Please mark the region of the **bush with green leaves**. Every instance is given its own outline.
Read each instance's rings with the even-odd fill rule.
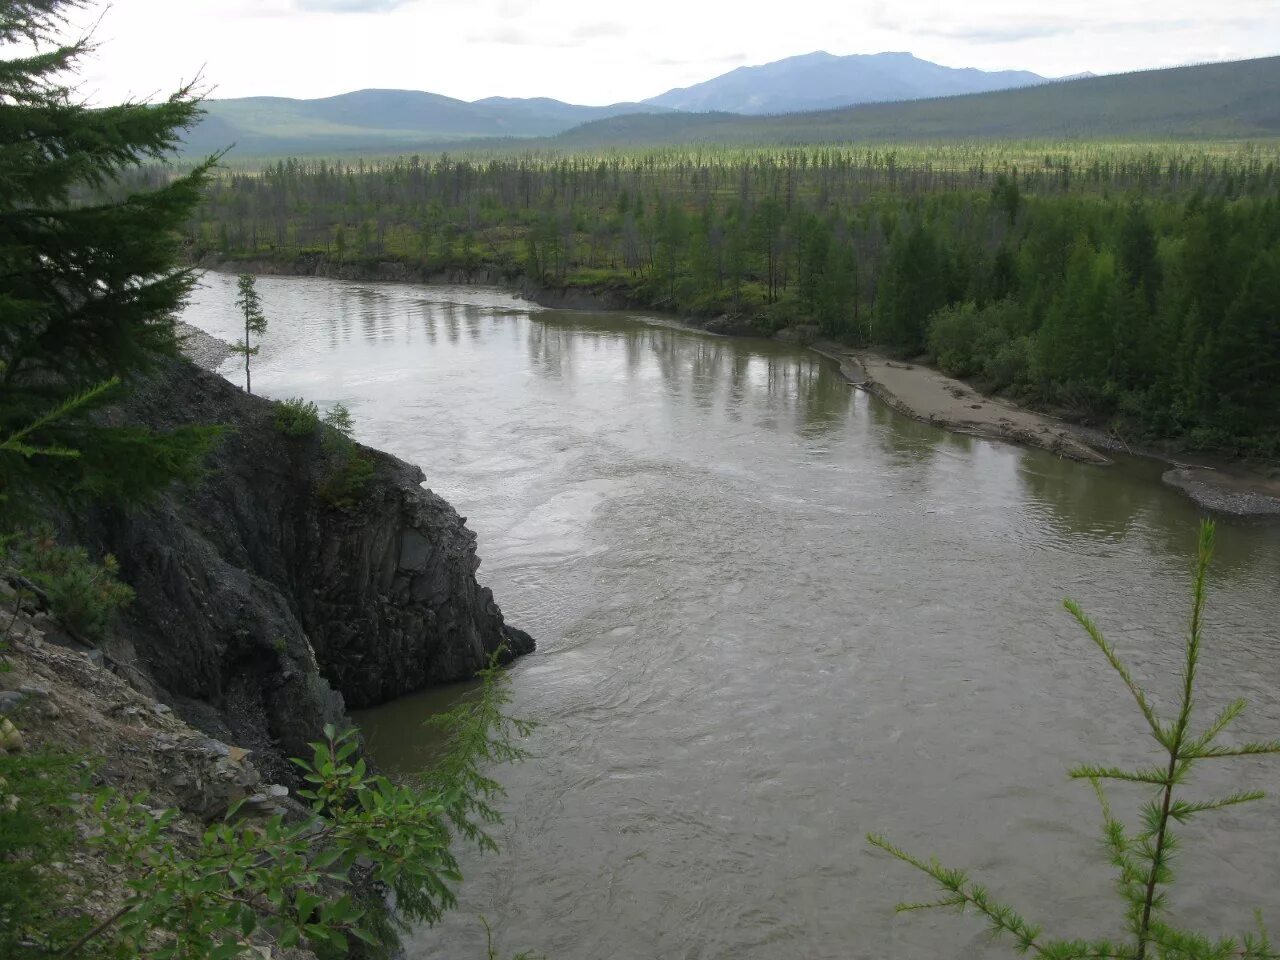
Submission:
[[[275,428],[288,437],[303,437],[312,435],[321,422],[316,404],[301,398],[289,398],[278,403],[276,408]]]
[[[0,753],[0,849],[5,852],[0,858],[0,957],[56,957],[61,945],[71,942],[94,926],[88,916],[68,916],[60,910],[71,891],[67,875],[51,871],[50,864],[72,861],[75,841],[76,804],[73,798],[84,788],[82,771],[77,769],[75,757],[59,753]]]
[[[92,560],[84,547],[60,545],[51,531],[43,530],[19,533],[8,538],[1,566],[29,582],[39,593],[54,617],[71,630],[89,640],[101,640],[114,613],[133,599],[133,590],[118,579],[119,566],[115,557],[109,553],[99,562]]]
[[[1070,770],[1070,778],[1090,782],[1101,805],[1105,849],[1116,874],[1116,885],[1129,933],[1127,940],[1055,940],[1012,908],[1000,902],[963,871],[912,855],[878,834],[868,835],[869,843],[930,876],[941,889],[941,898],[932,902],[899,904],[899,912],[942,907],[974,912],[986,921],[994,937],[1009,940],[1016,953],[1058,960],[1278,960],[1280,953],[1273,949],[1260,922],[1258,932],[1216,939],[1197,932],[1180,929],[1171,918],[1167,891],[1174,879],[1175,829],[1200,816],[1263,798],[1260,791],[1239,791],[1211,800],[1187,800],[1182,794],[1196,766],[1208,760],[1280,754],[1280,741],[1237,744],[1222,741],[1222,735],[1247,707],[1242,698],[1225,705],[1203,728],[1193,729],[1196,681],[1202,654],[1207,572],[1214,549],[1215,525],[1207,521],[1201,525],[1193,586],[1193,598],[1177,711],[1172,717],[1160,716],[1151,699],[1098,628],[1072,600],[1064,604],[1104,656],[1134,700],[1160,752],[1156,763],[1132,769],[1085,764]],[[1149,788],[1154,791],[1142,809],[1141,826],[1132,830],[1115,815],[1103,786],[1104,780]]]
[[[371,773],[359,755],[356,732],[328,726],[309,759],[295,759],[307,787],[297,792],[310,811],[302,816],[247,817],[240,804],[194,839],[180,831],[176,811],[155,809],[144,795],[130,799],[104,790],[83,810],[72,777],[35,776],[37,766],[54,770],[49,759],[23,757],[0,762],[26,764],[14,777],[32,793],[10,810],[0,804],[0,835],[11,855],[0,859],[0,942],[6,957],[165,960],[227,960],[256,957],[253,945],[302,946],[325,958],[345,957],[350,946],[361,942],[374,956],[393,953],[398,935],[411,922],[434,923],[456,904],[455,889],[462,878],[455,850],[458,838],[489,850],[496,846],[486,829],[502,819],[495,805],[503,789],[485,770],[492,764],[516,761],[526,756],[516,742],[531,726],[506,714],[508,695],[503,673],[490,666],[476,695],[436,721],[448,729],[451,747],[437,766],[404,783]],[[124,879],[124,895],[107,916],[92,920],[80,909],[76,873],[43,869],[51,860],[69,861],[75,820],[86,818],[95,826],[93,844]],[[390,923],[382,906],[352,892],[352,872],[360,871],[374,889],[394,894],[396,909]]]
[[[375,472],[373,461],[354,440],[354,425],[348,407],[338,402],[324,415],[325,432],[323,445],[331,461],[326,475],[317,486],[318,496],[331,506],[340,509],[350,509],[363,497]]]

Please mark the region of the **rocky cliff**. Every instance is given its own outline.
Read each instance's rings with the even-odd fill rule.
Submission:
[[[290,436],[276,427],[276,406],[182,360],[138,385],[115,419],[163,429],[191,423],[224,424],[230,428],[211,455],[204,481],[141,508],[109,508],[73,523],[72,537],[118,556],[122,578],[137,590],[105,652],[117,671],[174,708],[183,718],[220,740],[251,749],[264,773],[287,780],[286,756],[297,755],[326,722],[341,720],[345,705],[370,706],[436,683],[468,678],[496,652],[504,659],[533,650],[531,637],[507,625],[490,591],[477,582],[476,537],[450,505],[423,487],[419,469],[380,452],[360,448],[360,454],[373,465],[372,477],[348,506],[333,506],[320,492],[334,465],[319,426],[302,436]]]

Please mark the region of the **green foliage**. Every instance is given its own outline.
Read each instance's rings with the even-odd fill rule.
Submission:
[[[115,612],[132,601],[134,594],[131,588],[118,580],[119,565],[115,557],[109,554],[99,563],[91,560],[85,548],[61,546],[50,531],[29,531],[12,537],[5,546],[2,566],[24,578],[39,589],[53,616],[73,631],[90,640],[102,639],[111,618]]]
[[[375,473],[374,460],[353,440],[354,426],[349,410],[342,403],[336,403],[324,416],[325,431],[323,445],[330,458],[325,475],[317,487],[317,494],[325,502],[336,509],[351,509],[362,497]]]
[[[6,853],[0,860],[0,957],[56,957],[59,945],[77,939],[93,925],[87,917],[64,915],[59,908],[78,893],[73,878],[49,865],[70,862],[75,841],[76,805],[72,797],[85,788],[75,758],[61,754],[0,753],[0,849]]]
[[[917,223],[910,229],[896,233],[881,277],[873,324],[873,334],[876,340],[908,355],[918,354],[925,345],[926,324],[930,316],[948,302],[947,266],[945,256],[932,232],[923,224]]]
[[[1024,340],[1021,359],[1014,334],[1020,325],[1021,316],[1017,302],[1006,299],[980,306],[971,300],[941,308],[930,318],[927,335],[928,349],[940,369],[951,376],[962,378],[978,378],[998,388],[1026,379],[1027,372],[1026,345]]]
[[[526,756],[515,741],[529,732],[530,725],[505,714],[508,697],[503,673],[491,666],[476,696],[438,721],[448,731],[450,747],[440,765],[405,784],[369,772],[358,752],[358,735],[329,726],[309,759],[295,760],[306,786],[297,793],[310,810],[302,817],[240,818],[240,804],[194,839],[176,828],[176,811],[151,809],[143,796],[130,799],[103,790],[84,808],[69,760],[51,757],[0,757],[0,770],[16,800],[0,799],[0,840],[10,855],[0,859],[0,945],[6,958],[80,957],[119,960],[229,960],[250,957],[253,943],[306,947],[326,958],[343,956],[358,942],[378,953],[394,951],[398,928],[387,926],[379,904],[364,903],[350,890],[351,873],[359,866],[376,889],[395,892],[398,924],[438,921],[456,903],[455,888],[461,877],[455,851],[457,839],[491,850],[495,844],[485,828],[501,819],[495,806],[502,788],[482,770],[491,764],[518,761]],[[125,880],[124,896],[108,916],[95,923],[79,909],[75,871],[49,871],[51,860],[67,860],[74,836],[69,826],[86,816],[97,826],[91,843]]]
[[[192,172],[132,189],[121,183],[144,163],[162,159],[199,115],[191,86],[158,103],[134,103],[100,109],[88,107],[65,78],[93,48],[86,40],[63,45],[67,12],[83,6],[74,0],[31,0],[4,4],[0,19],[0,99],[0,251],[0,466],[0,526],[10,526],[45,498],[91,496],[109,488],[94,473],[113,445],[137,446],[140,431],[128,436],[93,419],[91,413],[115,397],[115,385],[176,350],[171,317],[194,281],[190,271],[178,269],[182,226],[188,222],[208,180],[212,161],[197,165]],[[186,432],[146,435],[153,466],[182,459],[200,448]],[[161,470],[136,471],[129,494],[138,498],[172,479]]]
[[[365,493],[375,473],[373,461],[368,456],[353,445],[349,453],[337,459],[328,474],[317,487],[317,495],[332,507],[340,509],[350,509],[358,503]]]
[[[252,338],[256,336],[261,337],[267,331],[268,323],[261,307],[261,300],[256,288],[256,280],[252,274],[240,274],[237,280],[237,296],[236,305],[242,315],[244,322],[244,337],[230,347],[231,351],[244,357],[246,392],[252,393],[250,361],[259,352],[260,347],[252,345]]]
[[[278,403],[276,408],[275,425],[277,430],[289,437],[303,437],[312,435],[321,422],[316,404],[301,398],[290,398]]]
[[[330,442],[341,448],[343,441],[353,442],[354,424],[349,409],[339,401],[333,405],[325,414],[323,421],[333,432],[328,435]]]
[[[1161,753],[1155,765],[1129,769],[1084,764],[1070,770],[1071,778],[1090,781],[1101,805],[1105,851],[1116,872],[1116,885],[1130,935],[1128,942],[1053,940],[1010,907],[998,902],[965,873],[910,854],[879,835],[869,835],[868,842],[926,874],[941,888],[942,896],[935,902],[899,904],[898,911],[946,907],[975,912],[986,921],[994,937],[1009,940],[1015,952],[1059,960],[1070,958],[1114,958],[1118,960],[1225,960],[1229,958],[1272,960],[1280,956],[1271,947],[1265,931],[1215,940],[1176,927],[1169,915],[1167,888],[1175,879],[1176,828],[1202,815],[1263,798],[1261,791],[1240,791],[1208,801],[1185,800],[1181,794],[1195,766],[1203,760],[1280,754],[1280,741],[1239,744],[1221,741],[1222,735],[1243,713],[1247,703],[1240,698],[1226,705],[1198,731],[1193,730],[1196,682],[1202,655],[1207,572],[1214,549],[1215,526],[1206,520],[1200,530],[1190,621],[1176,715],[1160,716],[1149,696],[1098,628],[1070,599],[1064,604],[1103,655],[1133,699]],[[1143,807],[1140,827],[1131,829],[1114,815],[1102,782],[1111,781],[1153,789],[1153,793]]]

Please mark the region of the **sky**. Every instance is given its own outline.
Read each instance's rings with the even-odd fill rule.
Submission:
[[[75,18],[79,26],[96,25],[99,53],[83,72],[82,95],[96,104],[157,96],[200,72],[213,97],[261,96],[319,97],[370,87],[424,90],[468,100],[492,96],[549,96],[575,103],[601,104],[642,99],[744,66],[824,49],[834,54],[904,51],[950,66],[1030,70],[1048,76],[1099,73],[1280,54],[1280,2],[1276,0],[1002,0],[785,0],[646,0],[624,3],[581,0],[114,0],[110,7],[89,8]]]

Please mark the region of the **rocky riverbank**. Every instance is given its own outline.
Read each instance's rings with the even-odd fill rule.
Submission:
[[[307,817],[309,808],[297,801],[297,769],[287,758],[310,755],[309,743],[323,738],[326,723],[347,726],[346,707],[378,704],[431,685],[470,677],[496,657],[503,662],[534,649],[532,638],[506,623],[490,591],[477,582],[476,538],[450,504],[423,487],[418,468],[358,444],[338,455],[318,421],[282,430],[278,404],[248,394],[208,370],[230,355],[226,344],[191,327],[179,330],[183,350],[200,362],[173,360],[133,384],[127,400],[102,415],[111,425],[161,429],[214,424],[223,426],[198,481],[176,486],[150,503],[94,508],[51,518],[61,539],[118,559],[118,577],[135,592],[101,639],[90,641],[58,619],[58,598],[5,566],[0,575],[0,756],[30,751],[76,757],[87,782],[139,800],[154,815],[174,809],[164,836],[183,849],[237,803],[240,818]],[[107,923],[128,893],[129,875],[92,844],[74,842],[64,863],[48,864],[72,878],[76,913]],[[327,483],[353,456],[367,466],[367,479],[336,502],[325,493]],[[96,829],[91,793],[76,793],[66,815],[82,841]],[[287,960],[314,960],[314,953],[262,943],[253,954]]]
[[[1280,480],[1273,478],[1196,465],[1184,465],[1165,472],[1161,478],[1164,483],[1181,491],[1203,508],[1213,512],[1245,518],[1280,520]]]
[[[227,343],[185,322],[177,322],[175,326],[181,350],[186,357],[203,369],[211,371],[215,370],[234,353]]]
[[[287,785],[266,782],[251,751],[216,738],[182,720],[168,704],[135,688],[116,671],[111,661],[68,637],[64,628],[48,617],[34,597],[19,602],[13,587],[0,578],[0,606],[4,607],[5,670],[0,673],[0,713],[9,725],[1,752],[69,753],[86,758],[80,762],[89,787],[106,786],[122,797],[145,797],[146,809],[176,811],[166,828],[166,837],[180,847],[192,846],[208,826],[238,802],[241,817],[260,824],[273,815],[302,816],[306,810]],[[128,895],[128,872],[108,860],[104,850],[82,842],[69,851],[65,863],[49,863],[46,869],[64,872],[74,880],[74,910],[97,921],[108,921]],[[67,811],[81,840],[100,829],[91,807],[92,795],[87,794]],[[274,948],[264,940],[252,955],[285,960],[316,960],[310,950]]]
[[[253,756],[258,773],[282,784],[293,782],[288,757],[302,755],[327,723],[345,723],[345,708],[370,706],[440,683],[468,678],[496,655],[502,661],[533,650],[533,639],[506,623],[490,591],[477,582],[476,536],[448,503],[422,486],[422,471],[387,454],[356,445],[353,454],[368,469],[361,487],[335,504],[325,485],[345,463],[323,439],[324,426],[284,432],[277,423],[278,405],[245,392],[185,360],[176,360],[135,384],[126,402],[106,414],[111,423],[165,430],[195,424],[224,426],[198,483],[178,487],[147,504],[103,507],[61,516],[56,525],[64,540],[83,545],[94,555],[118,557],[120,578],[136,592],[101,643],[90,646],[46,617],[42,633],[86,656],[114,689],[122,683],[209,738]],[[215,338],[202,335],[184,342],[209,365],[223,354]],[[20,699],[0,696],[1,714]]]
[[[140,509],[103,509],[68,523],[73,539],[119,557],[121,577],[137,591],[105,652],[122,673],[206,733],[258,752],[286,775],[281,757],[295,755],[328,722],[342,719],[344,705],[371,706],[434,684],[470,677],[498,650],[510,657],[533,649],[531,638],[506,624],[491,592],[476,581],[476,537],[449,504],[422,486],[422,471],[380,451],[357,448],[371,475],[349,505],[336,506],[324,497],[325,481],[339,468],[318,424],[301,435],[284,434],[277,425],[277,407],[183,361],[139,384],[117,416],[121,421],[163,430],[190,424],[226,424],[230,428],[211,454],[203,482]]]

